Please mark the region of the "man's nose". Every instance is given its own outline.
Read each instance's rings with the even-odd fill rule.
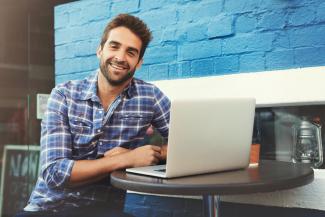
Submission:
[[[125,56],[126,58],[126,52],[122,50],[120,50],[116,53],[115,58],[117,61],[125,61],[126,60]]]

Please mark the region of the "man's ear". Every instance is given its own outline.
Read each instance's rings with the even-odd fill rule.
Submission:
[[[140,60],[139,61],[136,66],[136,69],[139,69],[143,63],[143,58]]]
[[[101,45],[99,45],[96,51],[97,58],[101,59],[100,58],[102,53],[102,49]]]

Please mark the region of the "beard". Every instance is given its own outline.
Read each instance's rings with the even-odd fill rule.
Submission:
[[[100,70],[102,74],[110,85],[114,86],[118,86],[122,85],[134,76],[136,70],[135,66],[133,69],[130,69],[130,67],[128,63],[124,61],[118,61],[114,60],[111,58],[104,62],[101,61],[100,64]],[[112,72],[109,68],[112,64],[125,68],[128,70],[123,76],[118,79],[113,79],[112,76],[114,72]]]

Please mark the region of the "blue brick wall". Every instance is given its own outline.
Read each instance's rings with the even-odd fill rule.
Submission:
[[[143,19],[149,26],[153,33],[154,39],[147,49],[142,67],[135,75],[141,79],[148,80],[174,79],[259,71],[325,65],[325,0],[174,0],[83,0],[57,6],[55,10],[55,71],[56,83],[84,77],[97,68],[99,64],[95,54],[101,35],[106,24],[111,18],[120,13],[130,13]],[[126,210],[138,217],[155,216],[199,216],[200,210],[200,201],[175,198],[164,198],[131,194],[127,197]]]
[[[223,74],[292,68],[325,65],[325,38],[325,2],[321,0],[247,0],[243,1],[233,0],[206,0],[202,1],[188,0],[163,0],[159,1],[149,0],[83,0],[55,7],[55,41],[56,83],[83,76],[98,67],[98,60],[96,60],[95,51],[104,27],[108,20],[119,13],[130,13],[140,17],[149,25],[153,32],[154,38],[145,55],[143,68],[137,73],[137,77],[147,80],[156,80],[207,76]]]

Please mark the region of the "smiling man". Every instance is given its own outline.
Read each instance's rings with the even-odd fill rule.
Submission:
[[[134,78],[135,71],[141,67],[145,50],[151,39],[151,34],[146,25],[138,18],[124,13],[114,18],[105,28],[100,45],[97,50],[97,56],[100,61],[100,69],[83,80],[71,81],[54,87],[48,102],[46,116],[42,122],[41,147],[41,171],[37,183],[28,203],[23,212],[16,216],[99,216],[130,216],[118,209],[121,197],[109,183],[109,173],[115,170],[132,167],[153,165],[166,158],[165,154],[166,146],[160,147],[148,144],[142,145],[143,138],[151,125],[155,127],[163,137],[168,138],[168,128],[170,101],[158,88],[153,85]]]

